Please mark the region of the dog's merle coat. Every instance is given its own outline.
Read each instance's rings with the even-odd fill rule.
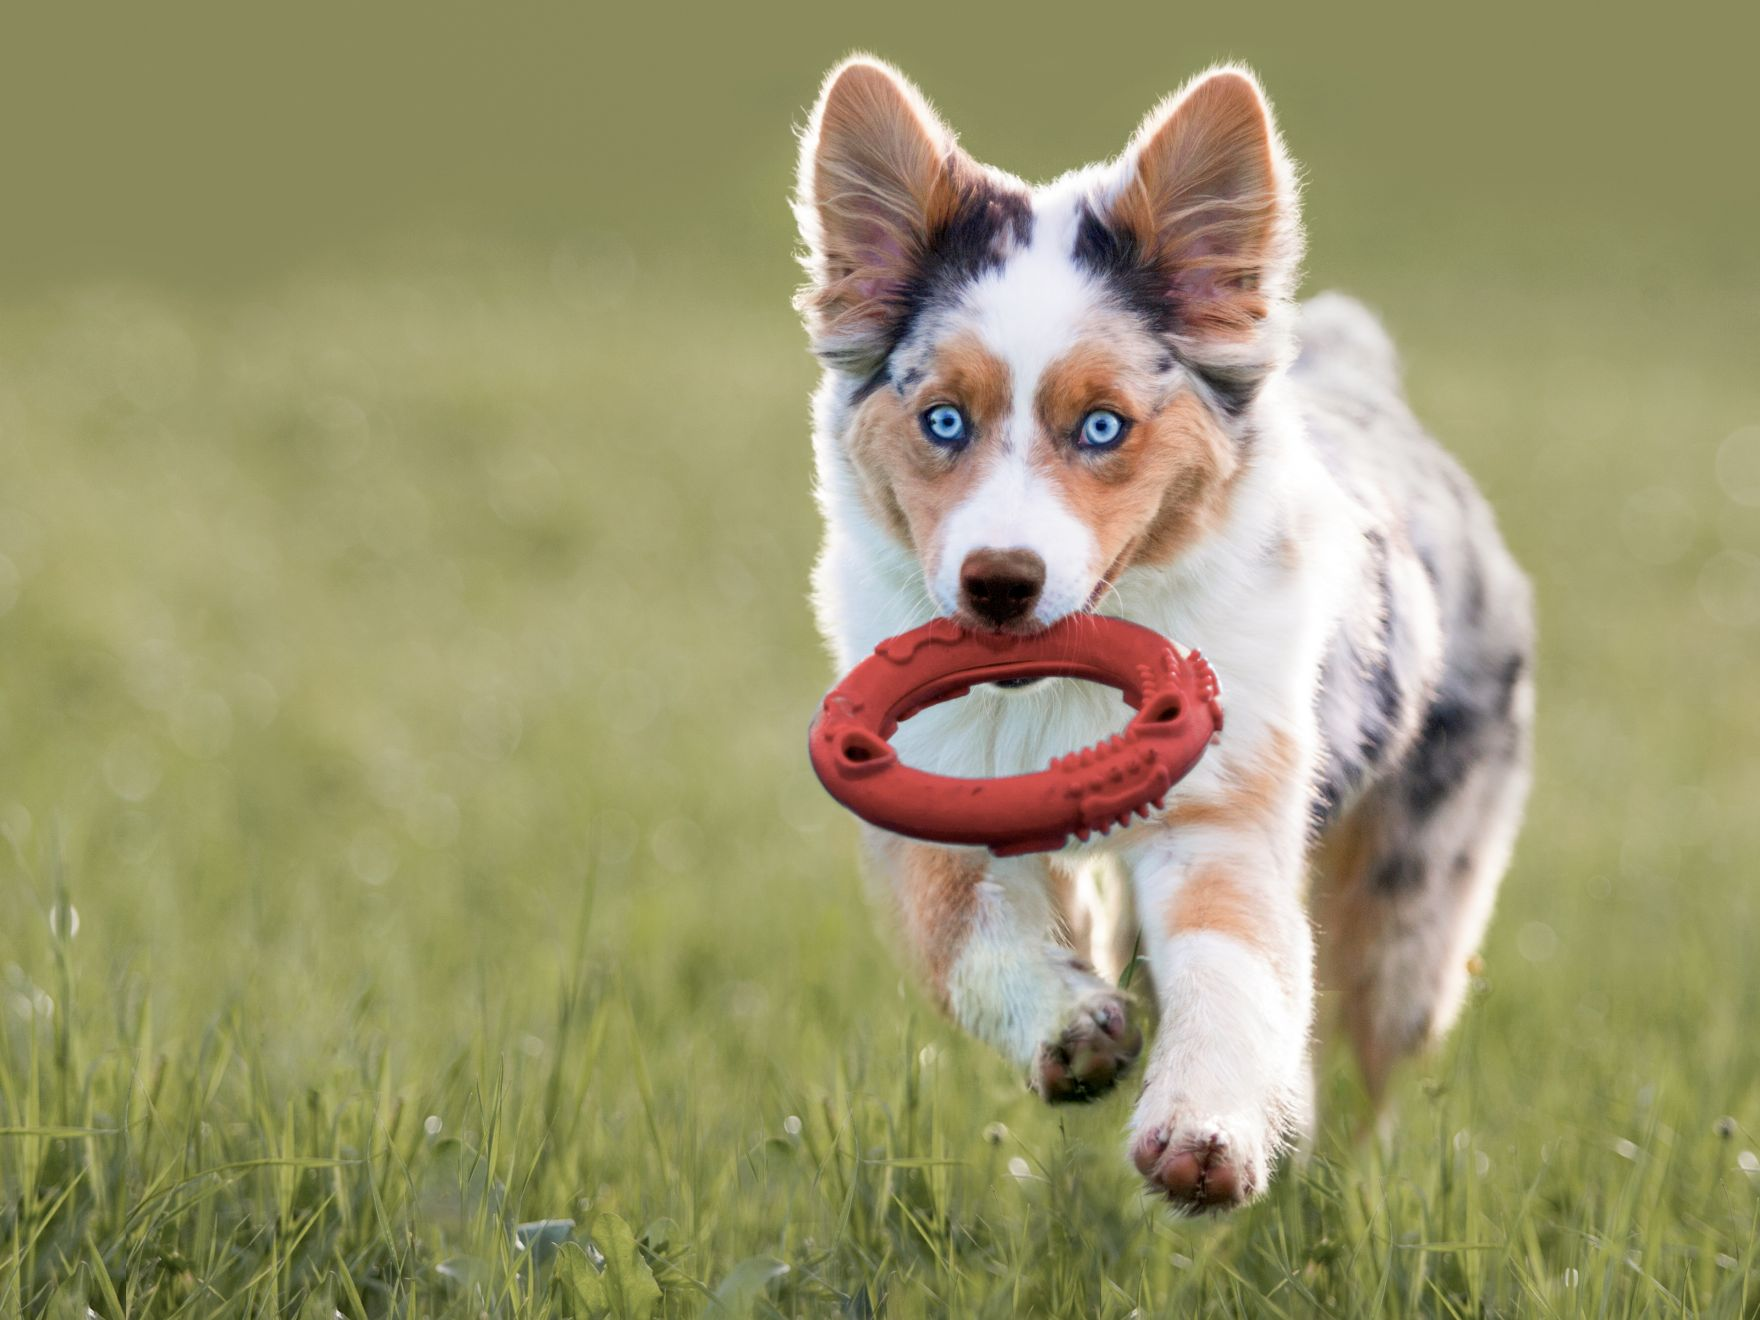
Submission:
[[[1336,294],[1294,302],[1301,238],[1293,171],[1256,81],[1239,68],[1212,72],[1154,111],[1120,159],[1035,188],[969,160],[908,82],[876,62],[856,59],[832,73],[804,139],[798,205],[811,279],[800,303],[825,373],[814,407],[817,494],[827,533],[814,584],[820,623],[840,669],[935,613],[971,614],[963,569],[1001,554],[1044,568],[1020,626],[1038,627],[1081,607],[1118,613],[1206,651],[1222,680],[1226,733],[1154,820],[1053,859],[1012,860],[867,836],[929,990],[963,1025],[1021,1063],[1046,1099],[1087,1098],[1124,1073],[1142,1041],[1115,981],[1139,947],[1151,972],[1162,1016],[1133,1123],[1132,1157],[1151,1185],[1185,1208],[1231,1205],[1263,1189],[1277,1155],[1312,1117],[1308,1057],[1316,960],[1376,1096],[1392,1063],[1449,1026],[1519,826],[1528,779],[1534,637],[1530,593],[1471,480],[1410,414],[1390,341],[1362,305]],[[1115,694],[1066,679],[1009,692],[992,686],[913,718],[894,739],[907,762],[957,776],[1020,772],[1115,731],[1125,714]],[[918,421],[939,406],[958,406],[971,431],[957,447],[936,446]],[[1082,448],[1083,418],[1097,407],[1125,420],[1123,441],[1101,453]]]

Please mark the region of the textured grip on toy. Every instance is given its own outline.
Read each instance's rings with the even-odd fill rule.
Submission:
[[[1084,614],[1067,617],[1042,632],[1025,637],[968,629],[945,617],[883,642],[826,696],[809,734],[809,753],[816,772],[831,795],[864,820],[895,833],[939,843],[987,846],[999,856],[1057,849],[1073,836],[1084,841],[1163,804],[1167,791],[1191,770],[1223,725],[1216,678],[1197,651],[1182,655],[1172,642],[1147,628],[1109,617]],[[889,742],[899,723],[931,705],[966,695],[974,685],[1009,678],[1073,676],[1116,686],[1137,712],[1119,735],[1053,760],[1044,771],[989,779],[960,779],[903,766]]]

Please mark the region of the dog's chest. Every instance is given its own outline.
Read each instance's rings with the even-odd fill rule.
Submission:
[[[1097,742],[1124,728],[1133,710],[1113,688],[1073,679],[1047,678],[1020,689],[1004,690],[986,684],[965,698],[930,708],[902,725],[892,742],[906,764],[931,772],[961,777],[990,777],[1042,770],[1054,758]]]

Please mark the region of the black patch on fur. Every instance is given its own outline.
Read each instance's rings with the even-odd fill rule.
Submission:
[[[1332,824],[1344,802],[1362,785],[1368,769],[1356,756],[1354,749],[1336,747],[1327,742],[1323,747],[1322,763],[1309,806],[1310,825],[1316,835]]]
[[[890,362],[883,362],[875,371],[852,390],[848,403],[852,407],[858,406],[874,393],[890,383]]]
[[[1333,762],[1328,757],[1308,807],[1310,830],[1316,836],[1323,832],[1334,820],[1347,792],[1351,786],[1340,777]]]
[[[928,235],[916,269],[895,296],[876,374],[883,382],[889,378],[890,359],[929,306],[955,299],[966,286],[1002,265],[1010,248],[1029,244],[1035,223],[1029,195],[985,179],[965,184],[949,218]],[[876,389],[870,376],[851,401],[857,404]],[[898,382],[907,389],[921,374],[913,370]]]
[[[1171,334],[1177,330],[1175,311],[1165,276],[1143,250],[1134,235],[1111,228],[1087,203],[1083,203],[1072,257],[1102,279],[1124,307],[1141,318],[1157,334]]]
[[[1368,669],[1367,682],[1373,703],[1363,728],[1361,748],[1364,761],[1372,767],[1380,760],[1399,722],[1404,700],[1403,686],[1393,668],[1394,601],[1387,540],[1378,530],[1364,533],[1369,544],[1379,602],[1380,632],[1378,652]]]
[[[1216,369],[1194,367],[1193,371],[1205,385],[1220,408],[1231,419],[1238,418],[1250,405],[1257,392],[1260,378],[1256,375],[1229,373]]]
[[[1512,651],[1485,657],[1466,673],[1457,673],[1447,682],[1430,707],[1402,773],[1407,805],[1418,822],[1431,815],[1476,767],[1520,758],[1524,730],[1514,711],[1515,696],[1528,669],[1529,657],[1525,651]]]
[[[1397,722],[1403,699],[1403,691],[1390,663],[1384,658],[1372,668],[1369,677],[1370,693],[1375,705],[1372,721],[1366,723],[1361,748],[1364,761],[1372,766],[1378,762],[1386,751]]]
[[[1427,873],[1422,859],[1408,852],[1394,851],[1385,856],[1376,866],[1371,876],[1370,883],[1372,890],[1383,895],[1392,895],[1410,891],[1421,886]]]
[[[1106,284],[1121,306],[1139,317],[1156,336],[1171,336],[1179,330],[1177,302],[1170,296],[1168,275],[1146,252],[1133,234],[1110,227],[1090,204],[1083,202],[1072,256],[1077,263],[1086,267]],[[1197,365],[1170,350],[1166,361],[1182,363],[1203,386],[1220,410],[1231,420],[1239,417],[1254,400],[1260,377]]]
[[[1461,700],[1441,697],[1431,706],[1403,772],[1408,805],[1419,820],[1427,818],[1460,783],[1484,754],[1485,713]]]
[[[1405,700],[1405,688],[1394,666],[1394,604],[1388,542],[1379,530],[1366,531],[1380,632],[1374,654],[1366,659],[1353,646],[1346,648],[1365,691],[1364,700],[1356,704],[1359,714],[1354,778],[1358,780],[1379,767],[1401,722]]]
[[[907,282],[898,300],[899,311],[887,350],[888,355],[909,332],[926,307],[951,298],[982,275],[1001,267],[1010,245],[1024,246],[1030,242],[1034,227],[1030,197],[985,179],[965,186],[949,217],[929,235],[917,270]]]
[[[1373,528],[1364,532],[1367,553],[1362,610],[1373,610],[1378,632],[1373,647],[1359,647],[1345,631],[1334,636],[1322,677],[1322,702],[1337,701],[1332,709],[1352,722],[1338,729],[1338,743],[1327,742],[1321,779],[1310,811],[1317,831],[1331,824],[1342,806],[1366,784],[1389,768],[1397,734],[1407,726],[1416,693],[1411,689],[1412,676],[1401,667],[1409,660],[1400,647],[1400,623],[1393,576],[1394,545],[1383,530]]]

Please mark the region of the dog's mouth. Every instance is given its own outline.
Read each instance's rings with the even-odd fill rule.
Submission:
[[[1100,602],[1111,589],[1113,574],[1109,572],[1097,580],[1092,590],[1084,601],[1073,613],[1093,613]],[[1042,682],[1046,676],[1038,675],[994,680],[990,686],[1011,691],[1021,690]],[[996,633],[1027,636],[1042,630],[1046,625],[1036,624],[1028,627],[1008,626],[997,628],[981,625]],[[1118,562],[1122,563],[1125,557],[1121,555]]]
[[[1076,613],[1092,613],[1107,593],[1112,587],[1113,573],[1109,572],[1098,580],[1087,598]],[[1042,681],[1045,676],[1030,676],[1005,679],[995,681],[994,686],[1011,690],[1016,690],[1028,687]],[[1126,558],[1122,554],[1116,564],[1122,565]]]
[[[1134,544],[1124,550],[1113,562],[1106,573],[1099,577],[1085,600],[1073,613],[1093,613],[1113,586],[1117,574],[1128,562]],[[1048,625],[1035,622],[1025,625],[1007,625],[1000,628],[970,620],[960,610],[959,617],[970,626],[978,626],[999,634],[1027,636],[1040,631]],[[1041,675],[994,680],[990,686],[1007,690],[1020,690],[1042,682],[1045,676]]]

